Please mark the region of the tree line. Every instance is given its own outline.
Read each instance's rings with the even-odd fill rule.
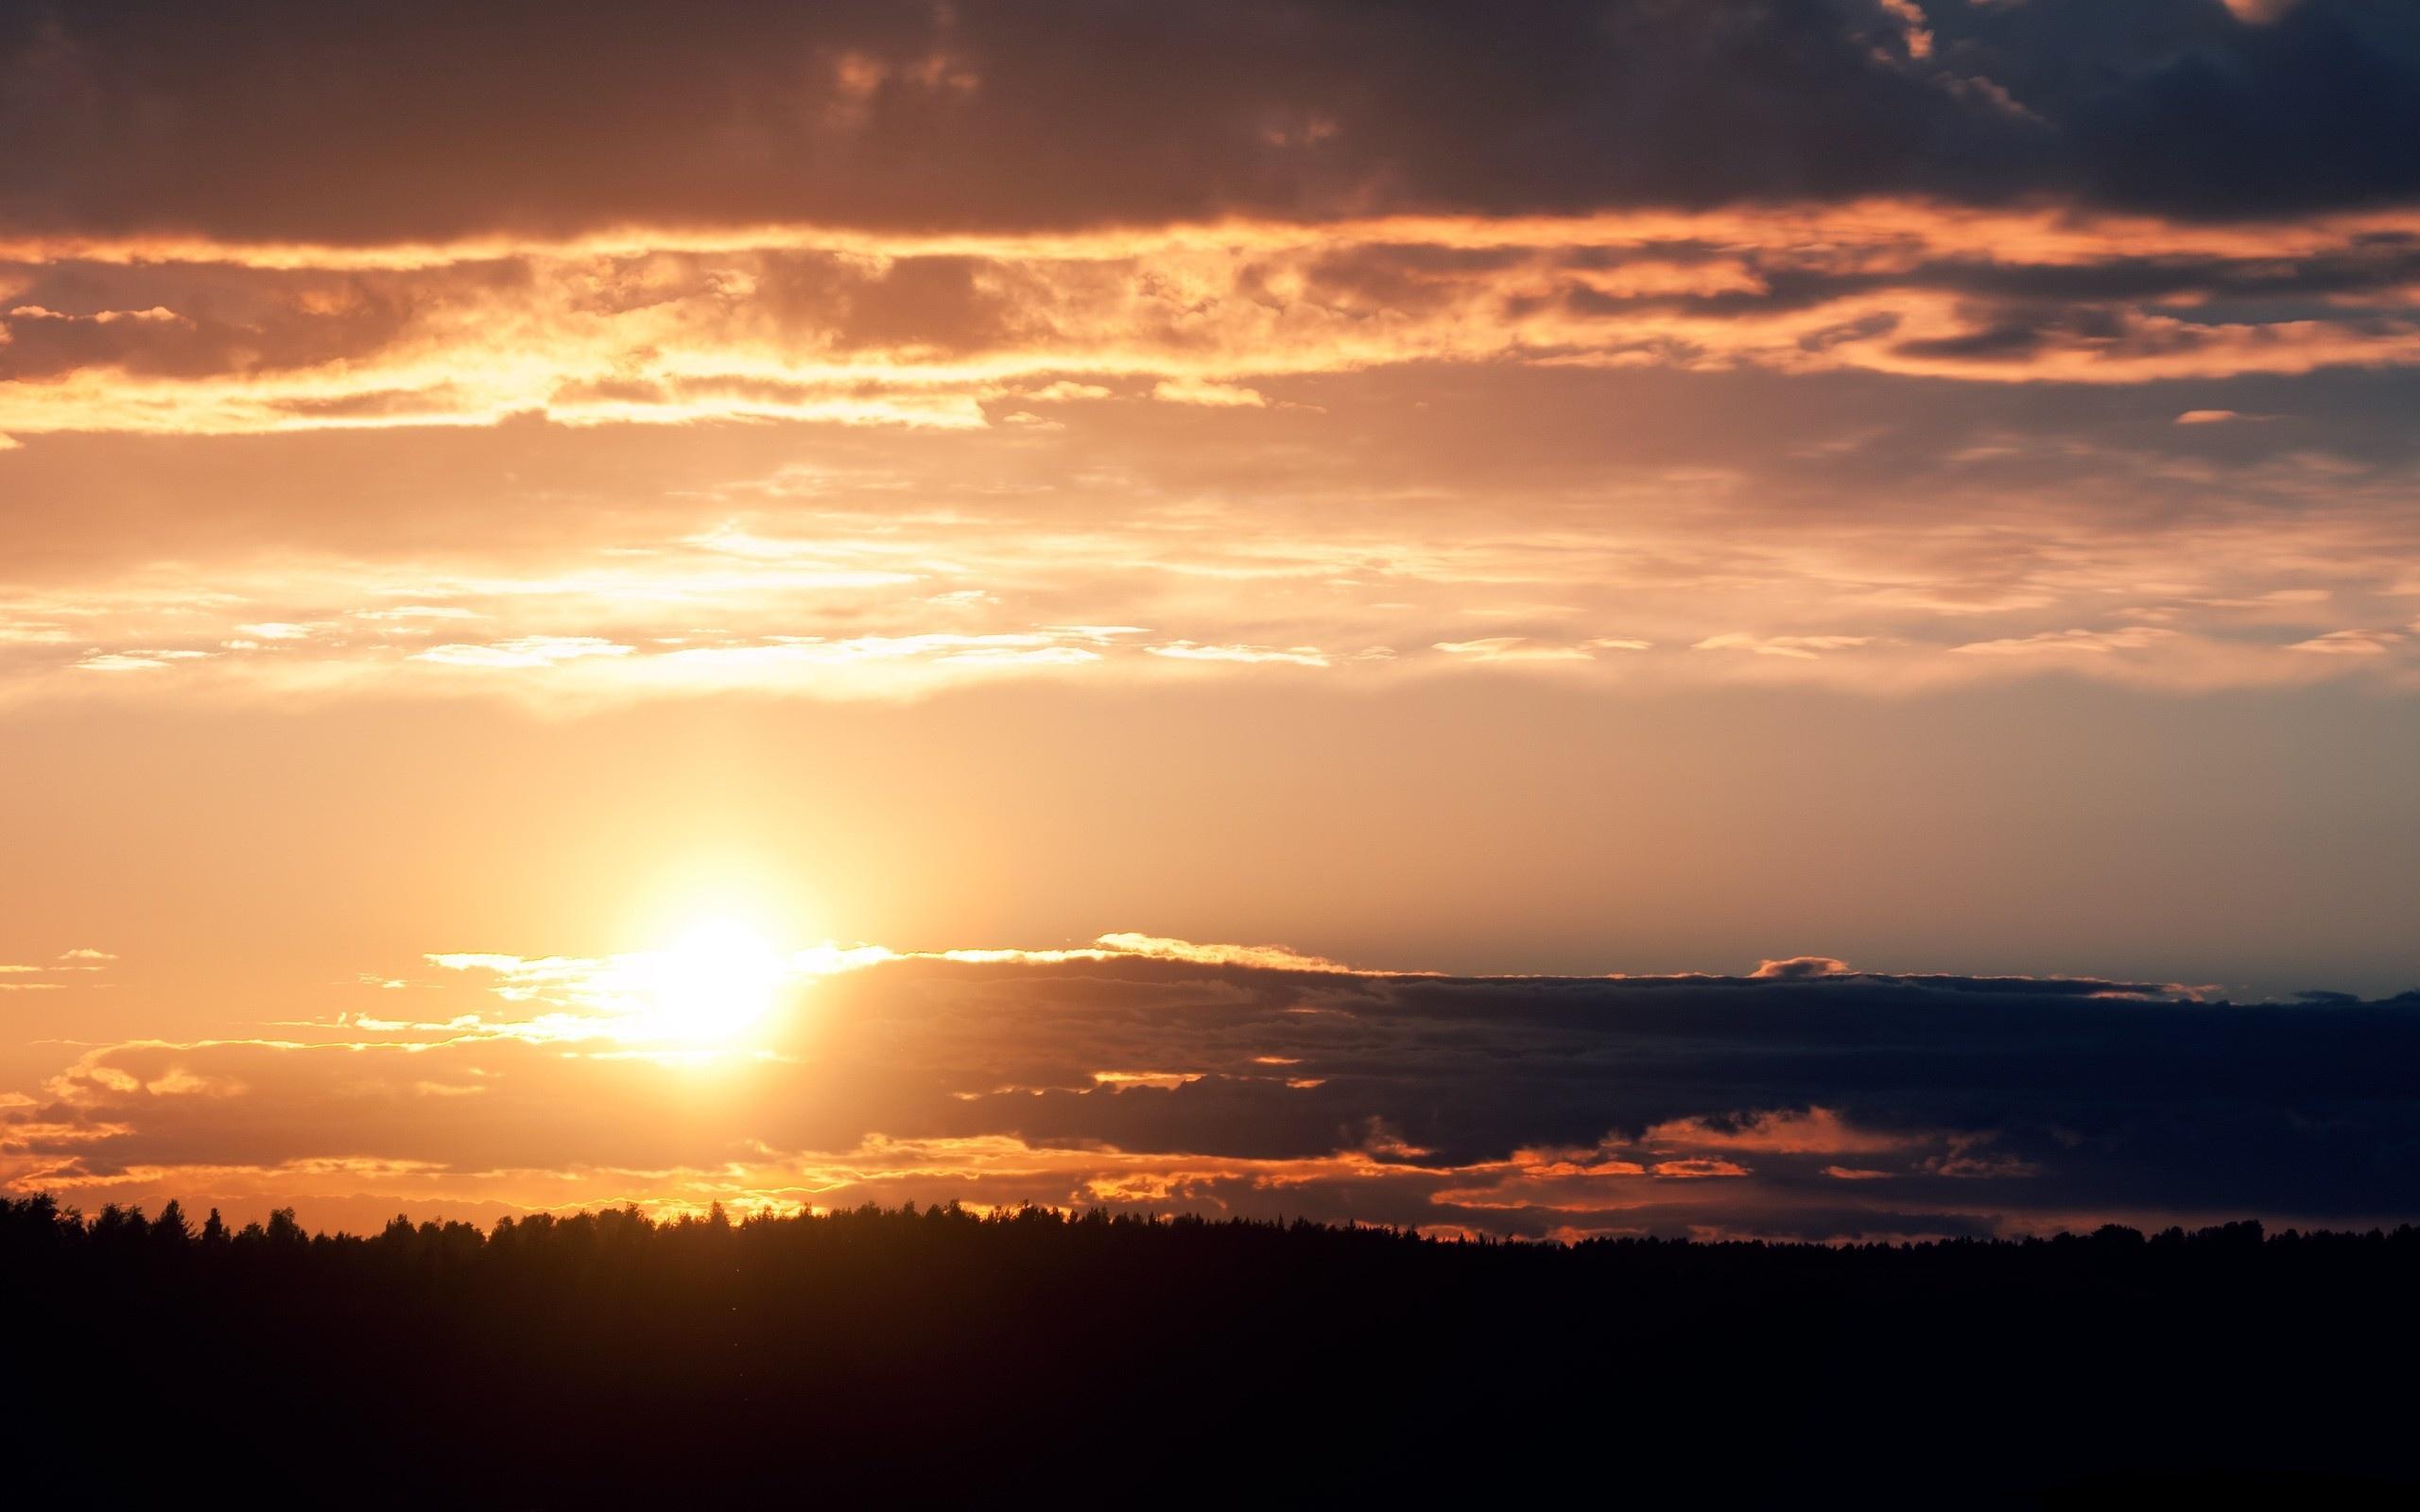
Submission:
[[[0,1201],[0,1278],[13,1374],[39,1388],[13,1425],[27,1486],[49,1474],[71,1494],[236,1460],[262,1485],[317,1500],[542,1505],[646,1499],[959,1501],[1003,1476],[1131,1475],[1175,1502],[1253,1494],[1534,1497],[1580,1467],[1603,1489],[1718,1498],[2050,1503],[2188,1487],[2362,1496],[2420,1486],[2408,1435],[2420,1330],[2420,1229],[2268,1233],[2256,1223],[2023,1239],[1823,1245],[1613,1237],[1557,1246],[1308,1222],[939,1205],[733,1216],[719,1209],[659,1218],[633,1207],[472,1223],[395,1219],[374,1234],[309,1232],[289,1209],[239,1227],[178,1203],[82,1213],[39,1194]]]

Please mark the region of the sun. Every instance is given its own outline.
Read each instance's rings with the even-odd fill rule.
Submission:
[[[734,1038],[756,1024],[771,1007],[787,968],[781,954],[755,931],[735,920],[718,918],[695,924],[654,958],[649,987],[656,1017],[668,1036],[690,1040],[718,1040]]]

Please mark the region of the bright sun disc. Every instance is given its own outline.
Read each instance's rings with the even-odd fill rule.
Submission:
[[[749,1029],[769,1010],[786,968],[779,954],[752,930],[731,920],[711,920],[690,929],[656,959],[652,995],[666,1032],[684,1039],[726,1039]]]

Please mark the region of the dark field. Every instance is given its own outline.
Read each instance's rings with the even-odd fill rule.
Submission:
[[[13,1484],[52,1504],[143,1503],[197,1490],[326,1503],[531,1505],[1100,1499],[1248,1503],[1297,1499],[1684,1495],[1714,1501],[2076,1505],[2256,1493],[2386,1503],[2420,1487],[2411,1431],[2420,1232],[2262,1235],[2257,1226],[2026,1242],[1852,1247],[1619,1241],[1568,1247],[1436,1243],[1375,1229],[907,1209],[807,1218],[652,1223],[632,1211],[476,1228],[397,1223],[376,1238],[308,1236],[286,1221],[235,1234],[114,1211],[82,1224],[34,1198],[0,1212],[0,1278],[8,1289]]]

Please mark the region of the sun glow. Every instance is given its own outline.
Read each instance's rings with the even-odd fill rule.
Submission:
[[[702,1041],[729,1040],[753,1027],[770,1009],[788,968],[781,955],[755,931],[732,919],[717,919],[697,923],[653,958],[648,988],[654,1016],[665,1037]]]

